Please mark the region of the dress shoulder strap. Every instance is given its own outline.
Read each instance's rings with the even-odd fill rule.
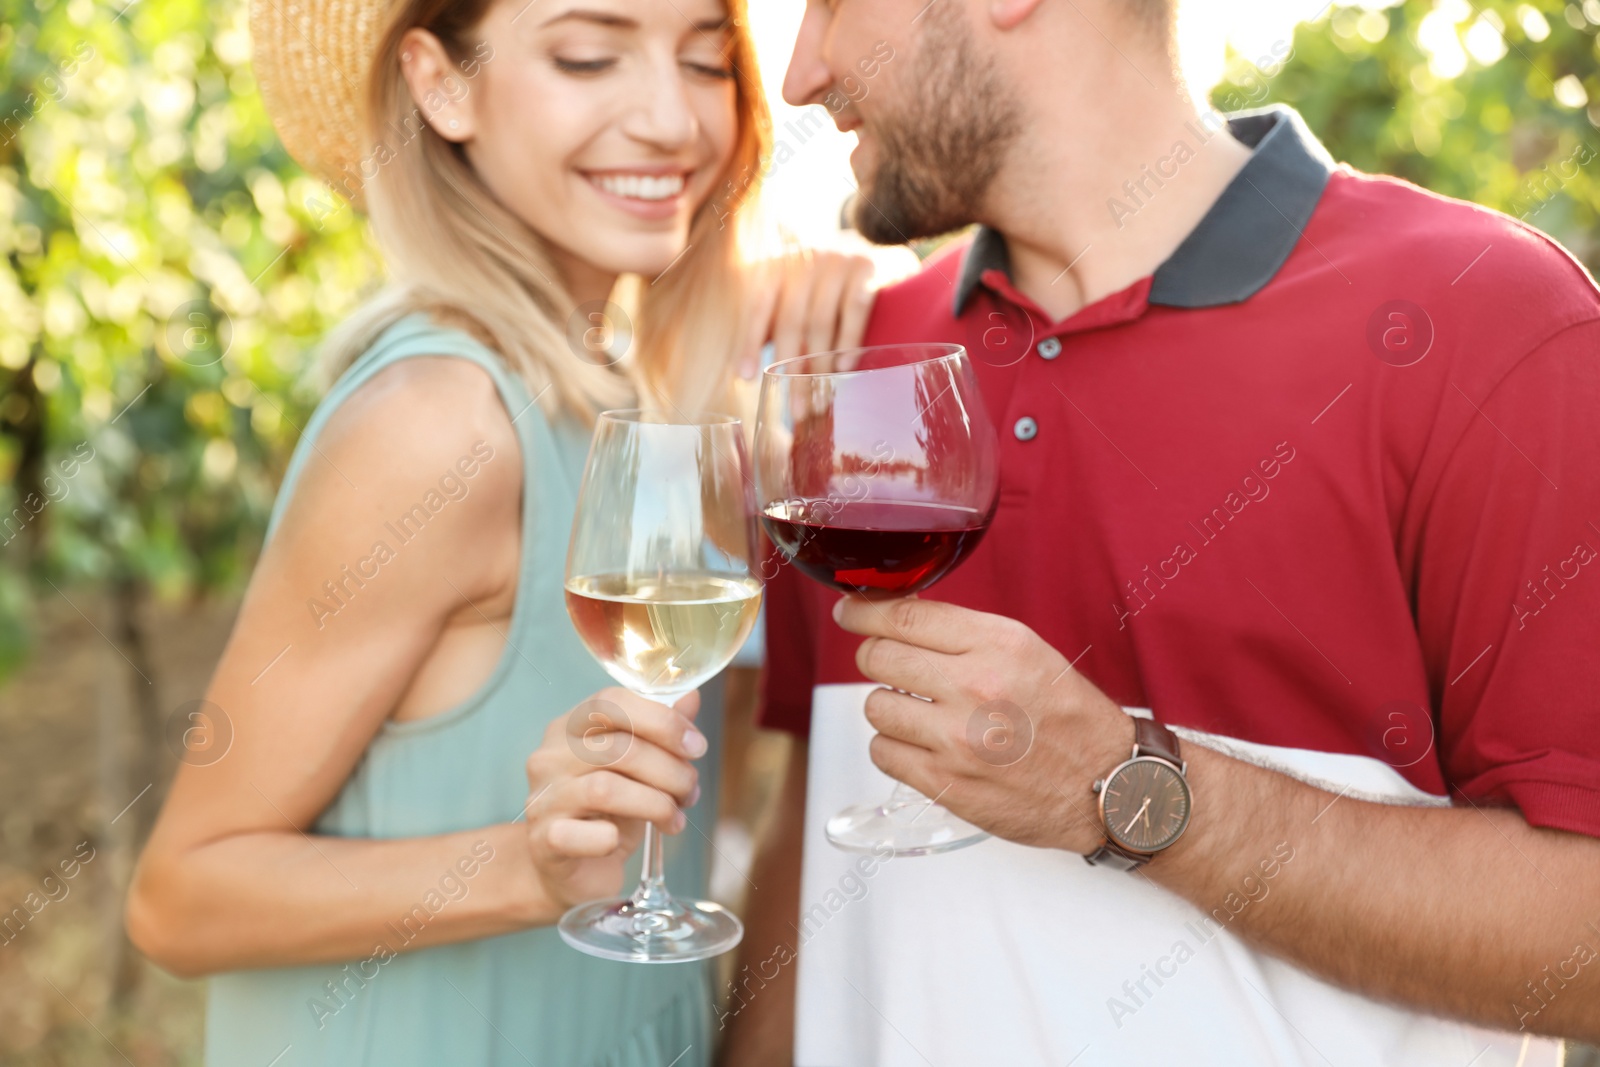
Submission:
[[[520,377],[510,370],[499,355],[464,330],[435,323],[426,312],[416,312],[395,321],[342,373],[309,419],[284,475],[268,524],[267,537],[271,538],[302,471],[316,451],[315,440],[343,402],[380,371],[406,358],[447,356],[467,359],[479,365],[490,375],[514,423],[527,463],[536,463],[550,456],[552,443],[550,426]]]

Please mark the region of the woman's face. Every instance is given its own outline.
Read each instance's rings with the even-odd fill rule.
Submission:
[[[716,188],[734,149],[737,135],[736,84],[728,55],[731,32],[722,0],[496,0],[477,30],[492,52],[466,80],[458,70],[445,72],[468,87],[458,101],[428,117],[440,135],[464,143],[470,163],[497,198],[546,240],[563,266],[574,272],[661,274],[685,251],[691,219]]]

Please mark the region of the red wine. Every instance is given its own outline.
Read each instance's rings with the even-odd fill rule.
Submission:
[[[841,591],[872,595],[907,595],[927,588],[951,570],[977,546],[994,512],[921,502],[793,500],[770,505],[761,516],[766,532],[785,557],[809,577]]]

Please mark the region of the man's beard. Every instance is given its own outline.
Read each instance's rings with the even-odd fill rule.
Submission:
[[[870,241],[887,245],[940,235],[970,224],[1020,127],[1019,110],[994,61],[978,55],[965,26],[961,4],[933,4],[919,39],[917,69],[905,82],[918,90],[901,115],[884,116],[870,127],[878,140],[877,167],[858,194],[854,212],[856,229]]]

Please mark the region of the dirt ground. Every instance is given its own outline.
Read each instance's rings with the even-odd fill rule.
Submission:
[[[124,756],[132,750],[129,686],[138,676],[105,634],[112,631],[106,606],[90,593],[69,590],[40,603],[36,647],[30,663],[0,690],[0,1063],[17,1067],[198,1064],[204,983],[175,980],[127,951],[120,920],[122,894],[137,844],[128,831],[148,822],[159,804],[177,759],[162,748],[155,781],[134,781]],[[200,697],[232,623],[232,603],[191,608],[155,607],[143,617],[156,702],[163,711]]]

